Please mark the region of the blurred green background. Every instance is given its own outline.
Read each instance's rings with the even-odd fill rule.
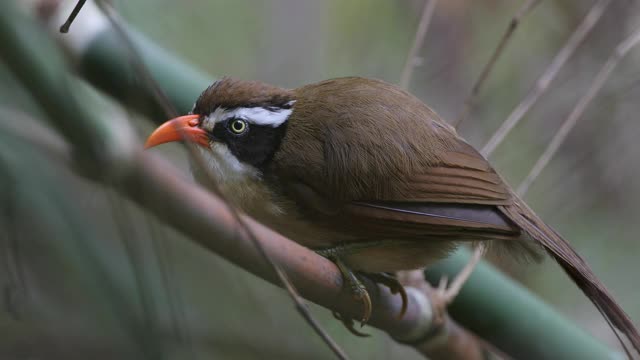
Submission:
[[[251,276],[183,239],[114,193],[82,180],[0,126],[0,339],[0,357],[9,359],[68,358],[141,358],[188,359],[329,358],[331,353],[298,315],[284,292]],[[358,75],[398,82],[423,6],[423,1],[351,0],[124,1],[113,1],[122,16],[148,37],[214,76],[227,75],[292,87],[337,76]],[[640,323],[640,298],[637,257],[640,252],[640,185],[639,141],[640,52],[635,51],[622,62],[552,162],[528,193],[525,200],[547,221],[572,242],[634,320]],[[422,63],[414,70],[410,90],[447,119],[455,119],[480,70],[493,51],[520,2],[504,0],[440,0],[420,55]],[[614,2],[540,101],[491,158],[494,165],[514,186],[521,181],[616,45],[640,22],[640,6],[633,2]],[[522,23],[485,86],[469,119],[459,131],[474,145],[480,148],[528,91],[590,7],[591,1],[543,1]],[[551,260],[529,265],[494,256],[493,261],[598,338],[615,347],[616,340],[599,313]],[[396,344],[383,333],[366,327],[372,338],[354,338],[325,309],[311,306],[323,325],[355,359],[421,358],[411,349]],[[7,126],[29,128],[29,123],[43,121],[39,109],[0,62],[0,121]],[[187,172],[186,156],[179,146],[169,145],[159,150]],[[153,129],[149,120],[130,112],[142,140]],[[102,100],[104,107],[95,111],[122,111],[111,100]]]

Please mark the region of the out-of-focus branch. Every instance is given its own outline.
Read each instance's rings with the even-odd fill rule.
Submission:
[[[537,81],[535,85],[501,125],[496,131],[486,145],[481,149],[481,153],[486,157],[490,156],[509,133],[540,98],[545,92],[558,73],[595,25],[607,7],[611,2],[611,0],[598,0],[588,13],[581,23],[572,34],[542,75]]]
[[[498,59],[503,52],[507,44],[523,18],[541,2],[541,0],[527,0],[517,11],[510,21],[508,27],[490,58],[488,62],[485,65],[480,75],[473,86],[471,92],[465,101],[464,106],[462,111],[452,125],[457,129],[465,119],[466,119],[474,105],[481,88],[487,78],[493,69]]]
[[[413,70],[419,62],[419,59],[417,55],[424,42],[428,28],[434,13],[435,7],[437,4],[437,0],[425,0],[424,8],[414,39],[412,46],[409,51],[407,57],[401,76],[399,86],[404,89],[408,88]]]
[[[202,246],[222,256],[267,281],[278,284],[276,274],[252,243],[247,233],[238,231],[238,224],[230,208],[220,199],[184,178],[169,164],[141,150],[130,135],[130,128],[112,118],[106,119],[91,109],[91,99],[74,91],[74,84],[58,51],[44,35],[10,3],[0,15],[0,39],[1,57],[43,108],[52,124],[72,145],[72,150],[82,174],[96,181],[109,184]],[[400,297],[392,294],[386,289],[367,282],[373,305],[372,325],[381,328],[400,341],[409,342],[419,351],[432,358],[442,354],[454,359],[482,359],[482,351],[476,346],[460,347],[458,343],[477,344],[448,318],[442,323],[434,323],[428,298],[420,292],[410,292],[406,314],[399,320],[398,315],[402,306]],[[321,305],[349,316],[355,317],[362,312],[360,303],[353,299],[351,292],[343,287],[341,274],[332,262],[266,228],[244,215],[243,221],[270,256],[283,267],[303,296]]]
[[[638,28],[628,37],[621,42],[615,49],[613,53],[608,59],[596,76],[585,94],[579,101],[570,114],[565,120],[543,153],[517,189],[517,193],[522,196],[526,193],[531,185],[547,165],[556,153],[570,132],[584,113],[588,106],[603,86],[613,70],[624,56],[635,46],[640,42],[640,28]]]

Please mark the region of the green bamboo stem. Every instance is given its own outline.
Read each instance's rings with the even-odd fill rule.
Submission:
[[[114,96],[122,103],[137,110],[146,115],[155,122],[160,123],[164,122],[166,116],[143,82],[139,80],[130,64],[130,58],[128,52],[117,33],[113,31],[104,31],[91,44],[80,60],[80,69],[84,77],[95,86]],[[186,113],[190,111],[198,95],[213,82],[214,78],[180,60],[155,44],[134,30],[129,30],[129,34],[136,48],[143,56],[144,64],[167,96],[173,103],[179,113]]]

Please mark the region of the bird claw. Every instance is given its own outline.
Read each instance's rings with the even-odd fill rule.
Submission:
[[[354,323],[353,319],[344,316],[338,312],[333,311],[335,312],[332,312],[333,316],[338,320],[341,321],[347,330],[353,334],[359,337],[370,337],[370,335],[365,333],[361,332],[354,327]]]
[[[363,306],[363,313],[360,322],[361,327],[368,323],[372,313],[372,302],[368,291],[354,272],[346,266],[340,258],[336,256],[336,249],[331,249],[317,251],[320,255],[325,256],[335,262],[341,273],[345,284],[348,284],[355,300],[361,302]],[[392,294],[400,294],[402,298],[402,306],[400,311],[399,318],[402,318],[406,312],[408,300],[404,287],[393,277],[385,273],[379,273],[377,274],[362,274],[359,276],[365,276],[377,283],[383,284],[389,288]],[[349,331],[358,336],[369,336],[354,329],[353,319],[346,317],[339,313],[333,312],[334,317],[342,322]]]
[[[402,301],[402,306],[399,314],[398,319],[402,318],[406,312],[408,304],[408,297],[404,287],[395,277],[386,273],[377,273],[373,274],[367,274],[367,277],[376,283],[381,284],[385,286],[389,289],[392,294],[400,294]]]
[[[362,302],[364,308],[363,315],[361,319],[361,326],[363,326],[367,323],[370,318],[372,311],[372,304],[371,299],[368,292],[366,288],[358,278],[355,273],[346,266],[339,258],[335,258],[334,261],[338,267],[340,271],[345,282],[349,285],[355,300]]]
[[[367,323],[370,318],[372,311],[372,304],[371,299],[367,290],[365,286],[358,280],[357,282],[351,282],[351,287],[355,300],[362,302],[364,309],[362,318],[360,321],[362,327]]]

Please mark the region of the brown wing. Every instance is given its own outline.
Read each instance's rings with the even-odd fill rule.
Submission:
[[[448,240],[470,240],[501,237],[516,238],[520,231],[495,206],[512,204],[512,196],[510,190],[482,156],[462,139],[428,107],[411,95],[394,86],[380,81],[358,78],[330,80],[295,90],[297,101],[287,126],[287,133],[274,159],[273,171],[278,175],[277,180],[300,186],[284,186],[291,194],[297,204],[312,210],[308,216],[330,216],[334,226],[336,220],[346,224],[345,230],[360,238],[399,238],[406,237],[426,239],[426,235],[437,235]]]
[[[375,231],[380,237],[393,236],[428,236],[433,239],[456,240],[510,239],[519,237],[520,229],[495,206],[512,204],[512,196],[510,190],[482,156],[466,143],[460,142],[458,147],[443,152],[439,164],[425,168],[420,173],[397,180],[404,189],[390,199],[382,200],[357,200],[345,204],[343,214],[361,226]]]
[[[510,205],[513,199],[509,189],[486,161],[468,144],[460,142],[459,146],[443,153],[440,162],[431,167],[424,167],[418,174],[401,176],[397,173],[388,175],[372,177],[372,181],[366,184],[371,187],[391,189],[377,198],[365,197],[355,197],[347,200],[335,197],[336,191],[319,191],[304,183],[298,181],[288,186],[289,194],[295,198],[297,203],[303,206],[307,215],[313,217],[316,223],[320,220],[328,220],[332,227],[340,226],[354,238],[369,241],[379,239],[400,239],[457,241],[511,239],[519,237],[521,230],[495,205]]]
[[[470,204],[499,205],[506,205],[511,203],[512,199],[511,191],[484,158],[468,144],[459,141],[457,148],[443,152],[440,159],[440,163],[432,167],[425,168],[422,172],[411,176],[407,179],[409,196],[402,200],[429,202],[446,202]]]

